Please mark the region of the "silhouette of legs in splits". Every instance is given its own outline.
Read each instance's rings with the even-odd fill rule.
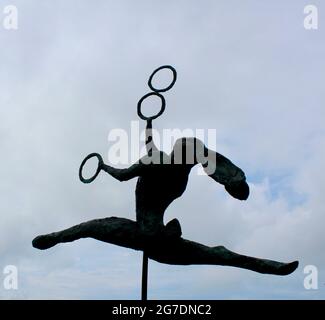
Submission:
[[[298,262],[284,263],[270,260],[251,257],[235,253],[222,246],[209,247],[177,236],[172,236],[173,228],[167,228],[166,232],[171,234],[162,234],[154,236],[148,234],[140,228],[137,222],[123,218],[111,217],[109,218],[91,220],[61,231],[39,236],[33,240],[33,247],[40,249],[47,249],[61,243],[71,242],[83,238],[91,238],[105,242],[137,250],[145,250],[149,258],[162,263],[177,265],[190,265],[201,264],[230,266],[242,268],[265,274],[283,275],[287,275],[293,272],[298,266]],[[176,224],[174,219],[171,225]]]

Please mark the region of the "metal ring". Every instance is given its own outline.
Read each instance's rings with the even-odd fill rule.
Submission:
[[[84,183],[90,183],[95,180],[101,170],[101,163],[103,163],[103,160],[100,154],[96,153],[91,153],[83,160],[80,166],[79,173],[79,179]],[[90,158],[94,158],[92,157],[97,157],[98,159],[98,165],[95,175],[88,179],[85,179],[82,175],[82,171],[85,164]]]
[[[150,92],[142,97],[139,101],[137,107],[137,112],[139,117],[144,120],[152,120],[157,118],[164,112],[166,104],[165,98],[159,93],[157,92]],[[150,96],[156,96],[160,98],[161,100],[161,108],[159,112],[156,115],[149,117],[144,116],[141,111],[141,106],[143,101]]]
[[[177,79],[177,73],[175,69],[171,66],[169,65],[165,65],[163,66],[162,66],[153,71],[153,72],[149,78],[148,83],[148,85],[152,91],[157,92],[165,92],[171,89],[174,85]],[[165,88],[161,89],[154,88],[154,87],[152,84],[152,82],[153,78],[158,71],[162,70],[163,69],[168,69],[172,71],[173,75],[173,79],[170,85]]]

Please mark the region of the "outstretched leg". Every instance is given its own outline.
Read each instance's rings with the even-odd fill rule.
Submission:
[[[237,267],[254,271],[259,273],[279,275],[287,275],[293,272],[298,266],[298,261],[287,263],[264,259],[247,256],[235,253],[222,246],[209,247],[195,242],[181,238],[174,241],[173,246],[167,246],[163,244],[159,245],[152,250],[147,251],[150,258],[158,262],[176,265],[217,265]]]
[[[171,220],[161,232],[157,232],[155,237],[151,232],[144,229],[136,222],[128,219],[115,217],[111,217],[109,218],[97,219],[86,222],[61,231],[39,236],[32,241],[32,245],[36,248],[41,250],[48,249],[59,243],[73,242],[74,241],[83,238],[91,238],[137,250],[143,250],[144,247],[148,239],[171,240],[181,237],[181,228],[177,219]]]
[[[71,242],[83,238],[93,238],[102,241],[127,247],[130,247],[137,250],[141,249],[139,242],[141,242],[141,234],[139,234],[139,229],[137,223],[131,220],[122,218],[111,217],[109,218],[97,219],[86,222],[61,231],[39,236],[35,238],[32,242],[33,247],[43,250],[48,249],[60,243]]]

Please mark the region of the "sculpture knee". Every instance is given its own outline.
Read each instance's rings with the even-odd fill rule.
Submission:
[[[178,220],[179,219],[173,219],[166,224],[165,228],[164,233],[167,237],[180,238],[182,234],[181,226]]]

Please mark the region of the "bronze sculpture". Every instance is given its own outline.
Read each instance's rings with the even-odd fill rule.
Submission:
[[[209,247],[198,243],[183,239],[180,223],[175,219],[164,225],[163,220],[164,212],[171,203],[182,195],[186,188],[190,171],[196,164],[201,164],[208,175],[217,182],[223,185],[230,195],[240,200],[246,200],[249,195],[249,189],[244,172],[224,156],[207,148],[198,138],[182,138],[177,140],[170,155],[158,150],[153,141],[152,132],[152,120],[163,114],[165,107],[165,99],[161,93],[170,89],[176,81],[176,70],[170,66],[162,66],[154,71],[150,77],[148,84],[152,91],[141,98],[138,104],[138,114],[140,118],[147,121],[146,132],[146,141],[147,155],[126,169],[117,169],[105,164],[101,156],[94,152],[85,158],[80,166],[79,175],[81,181],[85,183],[91,183],[102,170],[106,172],[119,181],[126,181],[134,178],[138,178],[136,189],[136,221],[123,218],[113,217],[88,221],[62,231],[36,237],[33,241],[33,247],[40,249],[47,249],[59,243],[71,242],[81,238],[91,238],[144,252],[144,259],[143,298],[146,298],[146,286],[147,258],[163,263],[181,265],[202,264],[232,266],[247,269],[261,273],[279,275],[287,275],[293,272],[298,266],[298,261],[286,263],[240,255],[229,250],[222,246]],[[157,115],[150,117],[144,116],[141,111],[141,104],[148,96],[157,96],[162,102],[161,109]],[[157,89],[152,84],[153,77],[160,69],[170,69],[173,74],[173,81],[167,88]],[[98,167],[94,176],[86,180],[82,175],[83,165],[92,157],[98,157]]]

